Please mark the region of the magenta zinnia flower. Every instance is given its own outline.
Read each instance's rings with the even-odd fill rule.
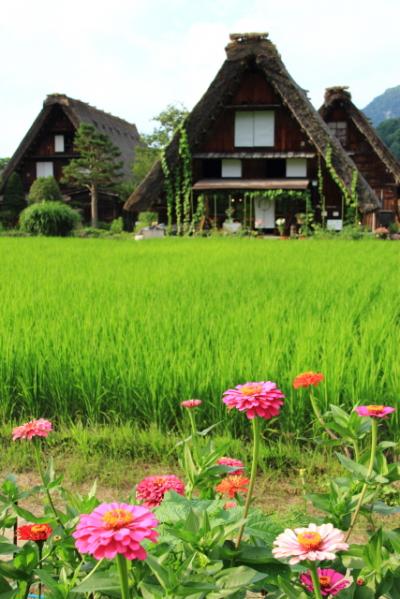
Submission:
[[[181,406],[187,408],[192,408],[200,406],[202,404],[202,400],[196,399],[189,399],[191,400],[186,400],[181,402]]]
[[[142,500],[144,505],[149,508],[157,507],[163,501],[165,493],[170,490],[172,490],[181,495],[184,495],[185,485],[176,475],[157,475],[155,476],[149,476],[140,481],[136,489],[136,494],[138,499]]]
[[[359,406],[354,409],[360,416],[365,416],[377,418],[383,418],[394,412],[395,408],[389,406],[379,405],[368,405],[364,406]]]
[[[236,469],[228,473],[231,475],[239,475],[243,474],[244,469],[244,465],[242,461],[241,460],[228,457],[223,457],[219,459],[218,458],[217,463],[218,465],[222,465],[231,467],[235,467]]]
[[[146,538],[156,543],[159,534],[153,529],[159,524],[154,515],[145,507],[113,502],[109,504],[105,503],[101,504],[90,514],[82,514],[75,532],[71,535],[76,539],[76,546],[80,553],[93,555],[97,559],[112,559],[118,554],[124,555],[129,560],[144,560],[147,554],[140,543]]]
[[[28,439],[30,440],[34,437],[40,437],[45,438],[52,430],[52,423],[49,421],[42,418],[35,420],[33,420],[23,425],[14,428],[12,432],[12,437],[14,441],[18,439]]]
[[[248,419],[252,419],[258,416],[265,419],[270,419],[279,415],[280,409],[283,404],[284,394],[279,390],[274,382],[266,381],[268,382],[249,382],[242,385],[238,385],[233,389],[226,390],[223,395],[223,402],[231,409],[235,408],[241,412],[245,412]]]
[[[345,578],[343,574],[332,569],[324,569],[318,568],[317,571],[322,595],[326,596],[330,595],[333,596],[337,595],[340,591],[348,587],[351,582]],[[309,571],[300,575],[300,582],[305,586],[308,591],[313,592],[314,588],[310,572]]]
[[[329,560],[333,560],[337,552],[348,549],[348,544],[344,542],[344,533],[338,529],[334,528],[330,523],[319,526],[312,523],[306,528],[287,529],[275,539],[272,552],[277,559],[286,558],[290,558],[289,563],[293,565],[305,560],[316,561]]]

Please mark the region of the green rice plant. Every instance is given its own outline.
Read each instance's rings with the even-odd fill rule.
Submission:
[[[181,418],[180,400],[198,396],[206,406],[204,424],[220,420],[225,430],[238,435],[246,434],[247,427],[237,415],[227,414],[221,400],[222,391],[247,380],[275,380],[287,397],[280,421],[271,425],[268,434],[273,442],[281,431],[299,442],[318,433],[306,393],[294,391],[291,382],[296,374],[309,369],[325,373],[325,382],[315,392],[323,412],[331,403],[351,409],[356,402],[396,404],[400,385],[397,332],[400,320],[397,277],[398,245],[374,240],[356,241],[308,240],[293,242],[225,238],[167,239],[139,242],[98,239],[0,238],[0,421],[23,420],[33,416],[49,417],[65,424],[116,423],[134,425],[136,430],[153,425],[158,430],[178,429]],[[398,439],[399,412],[386,425]]]

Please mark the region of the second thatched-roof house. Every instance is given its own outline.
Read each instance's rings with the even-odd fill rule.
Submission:
[[[39,177],[54,176],[59,183],[61,181],[63,168],[71,159],[77,157],[73,146],[74,134],[81,123],[91,124],[101,133],[107,135],[121,153],[123,178],[129,180],[132,175],[132,167],[135,156],[135,149],[139,142],[139,135],[135,125],[82,101],[71,98],[63,94],[52,94],[47,96],[40,112],[18,147],[2,174],[2,180],[0,188],[0,197],[12,172],[17,172],[21,178],[24,190],[27,195],[34,180]],[[65,200],[81,210],[86,221],[90,219],[90,201],[87,190],[79,190],[60,184]],[[120,203],[115,194],[108,192],[100,193],[99,212],[100,220],[109,220],[120,214]]]
[[[357,108],[353,102],[348,87],[342,86],[326,88],[324,102],[319,111],[322,117],[332,132],[339,140],[381,202],[381,207],[377,214],[381,225],[387,225],[394,221],[399,214],[400,190],[400,164],[378,135],[371,123],[361,110]]]
[[[305,92],[296,83],[287,71],[277,50],[266,33],[233,34],[226,50],[227,58],[207,91],[176,133],[164,155],[125,204],[125,209],[132,211],[157,210],[162,221],[176,224],[178,232],[188,226],[191,218],[203,210],[202,218],[212,226],[220,226],[224,220],[237,220],[247,226],[268,230],[275,229],[277,218],[284,219],[286,230],[304,220],[304,213],[314,212],[314,219],[325,220],[330,228],[341,228],[347,206],[357,204],[360,213],[368,213],[379,207],[379,200],[350,157],[310,102]]]

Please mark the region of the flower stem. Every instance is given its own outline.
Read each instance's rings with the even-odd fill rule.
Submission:
[[[371,451],[369,465],[367,475],[367,479],[369,479],[373,471],[373,468],[376,455],[378,436],[378,422],[376,418],[372,418],[371,437]],[[363,486],[354,512],[352,517],[350,526],[345,539],[346,543],[348,541],[352,533],[358,517],[368,486],[368,480]]]
[[[41,459],[40,447],[38,443],[34,442],[35,456],[36,461],[39,474],[47,496],[50,507],[54,515],[57,522],[61,527],[65,533],[67,532],[63,524],[58,515],[55,507],[46,481],[42,466]]]
[[[323,599],[322,597],[318,572],[316,563],[314,561],[310,561],[309,563],[309,567],[312,580],[315,599]]]
[[[337,441],[339,440],[339,437],[333,432],[329,429],[319,409],[316,398],[315,397],[312,388],[310,390],[310,399],[311,405],[317,420],[322,428],[324,429],[327,434],[332,440]],[[348,447],[344,446],[343,450],[347,457],[350,458],[350,453]]]
[[[125,556],[121,555],[122,554],[117,554],[116,559],[117,566],[120,582],[122,599],[130,599],[129,585],[128,576],[127,562]]]
[[[260,446],[260,436],[259,421],[257,417],[252,419],[253,439],[253,449],[252,464],[250,481],[247,495],[244,510],[243,518],[246,519],[248,515],[255,483],[256,478],[259,454]],[[238,549],[244,532],[245,522],[241,526],[239,531],[238,538],[236,544],[236,549]]]

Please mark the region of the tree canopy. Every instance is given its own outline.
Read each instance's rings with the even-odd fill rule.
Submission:
[[[188,111],[182,104],[178,105],[169,104],[165,109],[152,119],[158,124],[150,134],[141,134],[141,144],[136,148],[135,157],[135,161],[133,165],[133,188],[137,187],[150,170],[154,163],[160,156],[161,150],[168,145],[172,138],[175,131],[188,115]]]

